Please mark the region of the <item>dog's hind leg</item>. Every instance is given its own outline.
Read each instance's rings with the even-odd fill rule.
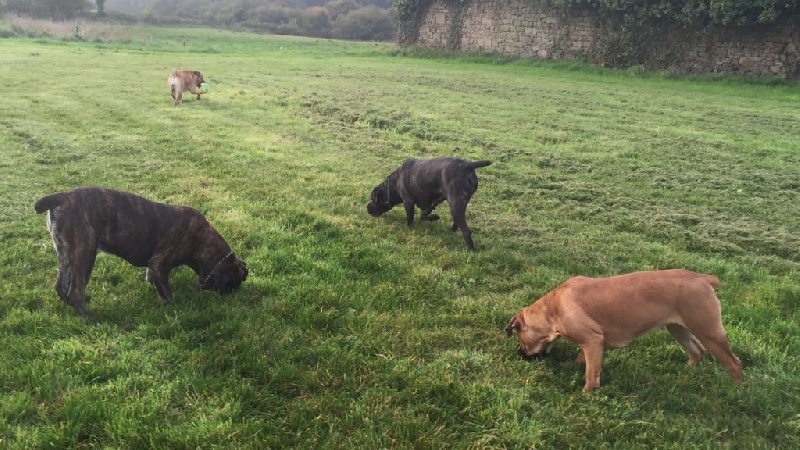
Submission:
[[[703,357],[705,349],[697,338],[687,329],[680,325],[674,324],[666,325],[668,331],[685,349],[689,356],[689,365],[694,365],[700,362]]]
[[[739,384],[743,383],[742,366],[741,361],[733,353],[729,345],[724,329],[721,324],[703,333],[697,333],[698,338],[709,352],[725,367],[731,377]]]
[[[69,288],[66,295],[66,302],[71,305],[78,315],[89,321],[88,313],[85,308],[85,297],[86,287],[95,263],[97,248],[95,238],[91,236],[84,245],[73,247],[68,253],[69,264],[70,268],[69,273]]]
[[[450,231],[460,230],[462,234],[468,251],[474,250],[474,244],[471,235],[471,231],[466,222],[465,216],[467,204],[465,201],[459,200],[455,200],[450,203],[451,214],[453,219],[453,224]]]
[[[66,302],[68,301],[68,294],[71,285],[72,273],[68,258],[61,252],[59,252],[58,257],[59,267],[55,285],[55,289],[59,297]]]
[[[696,309],[692,315],[684,317],[686,327],[702,344],[727,370],[730,376],[741,385],[743,381],[741,360],[732,353],[721,318],[721,306],[713,291],[712,287],[708,286],[708,296],[695,304]]]
[[[70,288],[71,276],[71,267],[69,262],[67,244],[59,236],[57,216],[55,210],[50,210],[47,214],[46,222],[53,241],[53,245],[57,255],[58,261],[58,271],[55,284],[55,289],[58,295],[63,301],[67,302],[67,295]]]
[[[179,79],[175,76],[174,72],[168,79],[168,83],[170,87],[171,98],[173,98],[174,106],[178,106],[181,102],[182,98],[183,87]]]
[[[170,83],[170,88],[171,96],[173,99],[174,106],[178,106],[179,102],[178,98],[177,89],[175,84]]]

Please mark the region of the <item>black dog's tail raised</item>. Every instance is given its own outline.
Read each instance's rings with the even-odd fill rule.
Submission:
[[[464,166],[469,169],[474,169],[491,165],[492,162],[488,160],[481,160],[479,161],[467,162]]]
[[[55,194],[49,195],[39,199],[34,206],[36,214],[40,214],[53,208],[57,206],[62,202],[63,198],[63,193],[59,193]]]

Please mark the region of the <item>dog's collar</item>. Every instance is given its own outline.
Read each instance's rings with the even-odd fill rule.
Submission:
[[[235,252],[231,251],[222,258],[214,265],[206,278],[202,284],[201,282],[201,287],[202,289],[206,289],[207,284],[217,266],[230,256],[234,254],[234,253]]]

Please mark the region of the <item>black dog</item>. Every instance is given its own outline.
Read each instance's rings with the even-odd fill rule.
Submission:
[[[440,157],[428,160],[418,159],[408,159],[382,183],[372,190],[370,202],[367,206],[367,212],[374,217],[380,216],[402,202],[404,206],[409,226],[413,225],[415,205],[422,210],[421,220],[431,221],[438,220],[439,216],[431,213],[438,204],[445,200],[449,203],[453,220],[452,231],[459,229],[463,236],[468,250],[475,250],[471,235],[471,231],[466,223],[465,214],[468,202],[477,189],[479,183],[474,169],[490,165],[491,161],[485,160],[472,162],[450,157]]]
[[[79,316],[89,319],[84,306],[85,290],[95,262],[96,254],[100,250],[121,257],[135,266],[147,267],[146,280],[153,284],[163,301],[172,302],[172,290],[169,277],[171,269],[186,264],[197,274],[201,289],[223,293],[238,288],[248,275],[248,270],[244,262],[235,256],[228,244],[197,210],[186,206],[175,206],[154,202],[132,194],[103,188],[89,187],[43,197],[34,204],[36,213],[48,211],[47,222],[58,257],[59,267],[55,288],[60,298],[73,307]]]

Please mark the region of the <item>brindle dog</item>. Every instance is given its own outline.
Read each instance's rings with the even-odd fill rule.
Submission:
[[[233,253],[230,247],[199,211],[187,206],[176,206],[154,202],[130,193],[96,187],[86,187],[42,197],[35,204],[35,211],[40,214],[48,210],[47,222],[58,258],[59,266],[55,289],[60,298],[73,307],[79,316],[89,319],[85,307],[85,290],[94,265],[97,251],[102,251],[118,256],[138,267],[147,267],[146,280],[153,284],[162,300],[168,304],[172,299],[172,289],[169,276],[171,269],[183,265],[189,266],[197,275],[201,289],[224,293],[238,288],[248,275],[247,265]]]

